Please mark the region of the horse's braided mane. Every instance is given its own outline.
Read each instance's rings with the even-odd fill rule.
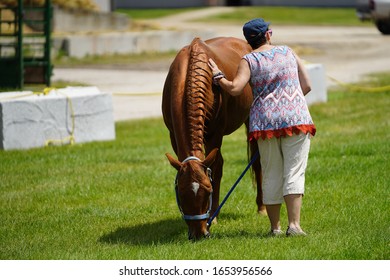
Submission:
[[[203,151],[205,127],[205,121],[211,114],[213,107],[214,99],[212,91],[211,76],[212,74],[207,63],[208,57],[206,53],[198,43],[194,40],[190,47],[190,53],[189,62],[186,79],[185,94],[187,125],[188,132],[190,136],[191,146],[192,150],[194,151],[198,150]]]

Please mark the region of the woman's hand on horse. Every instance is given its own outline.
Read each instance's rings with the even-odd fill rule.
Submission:
[[[213,76],[216,75],[221,72],[216,64],[213,60],[214,59],[209,58],[209,60],[208,64],[211,70],[212,70]]]

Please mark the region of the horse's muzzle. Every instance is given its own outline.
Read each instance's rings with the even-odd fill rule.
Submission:
[[[197,235],[196,235],[190,231],[188,233],[188,239],[192,241],[197,241],[203,238],[206,239],[210,238],[211,235],[209,231],[204,232],[203,234]]]

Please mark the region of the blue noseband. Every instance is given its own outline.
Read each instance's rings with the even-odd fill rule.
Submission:
[[[175,188],[176,200],[178,207],[183,219],[187,221],[193,221],[209,219],[212,205],[212,191],[209,198],[209,206],[207,212],[203,214],[195,215],[187,215],[183,212],[179,198],[178,183],[178,175],[177,173],[175,180]],[[182,163],[189,162],[187,161],[195,160],[200,162],[202,161],[198,158],[194,156],[190,156],[185,159]],[[212,184],[211,169],[207,167],[207,173],[211,182]]]

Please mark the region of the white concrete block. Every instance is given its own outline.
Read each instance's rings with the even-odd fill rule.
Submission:
[[[179,50],[184,46],[190,44],[194,37],[200,37],[205,40],[214,37],[214,32],[203,30],[201,31],[155,31],[133,32],[115,32],[87,35],[77,35],[71,34],[63,38],[63,42],[57,42],[57,45],[63,46],[63,50],[67,56],[81,58],[87,55],[120,54],[151,52],[158,52],[175,51]]]
[[[75,143],[80,143],[94,141],[115,140],[115,129],[113,115],[112,97],[111,94],[103,93],[96,87],[68,87],[63,89],[52,89],[48,95],[35,95],[30,92],[12,92],[0,94],[0,148],[5,150],[18,149],[25,149],[45,146],[48,142],[52,141],[51,144],[61,144],[61,139],[65,143],[69,143],[70,138],[73,134]]]
[[[131,21],[126,15],[117,13],[112,13],[109,11],[102,11],[104,10],[93,12],[85,11],[78,9],[68,10],[70,9],[63,9],[55,6],[53,10],[53,18],[52,25],[53,31],[58,33],[65,32],[105,32],[114,30],[119,31],[127,31],[131,23]]]
[[[310,105],[316,103],[326,102],[327,100],[327,91],[326,78],[325,69],[323,65],[321,64],[306,64],[305,66],[308,72],[309,77],[311,84],[312,90],[305,97],[308,105]]]

